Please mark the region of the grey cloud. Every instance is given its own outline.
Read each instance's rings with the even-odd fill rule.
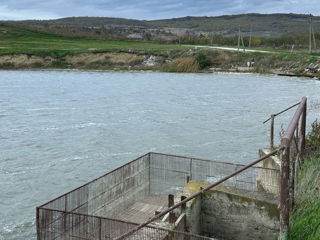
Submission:
[[[317,15],[320,9],[318,0],[267,0],[231,0],[227,1],[217,0],[150,0],[148,1],[136,0],[53,0],[49,1],[39,0],[1,0],[0,5],[0,19],[10,18],[10,13],[13,18],[34,18],[38,19],[45,18],[75,16],[103,16],[120,17],[142,19],[155,19],[188,16],[213,16],[227,14],[234,14],[254,12],[261,13],[284,12],[307,13],[312,13]]]

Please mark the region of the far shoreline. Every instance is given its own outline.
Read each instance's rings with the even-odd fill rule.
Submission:
[[[61,72],[96,72],[109,73],[107,72],[114,73],[147,73],[182,74],[222,74],[247,75],[245,74],[252,75],[257,75],[257,76],[261,75],[285,77],[292,78],[302,78],[315,80],[320,81],[320,77],[315,76],[297,75],[291,75],[283,73],[275,73],[269,72],[263,73],[259,73],[251,71],[217,71],[207,70],[196,72],[168,72],[157,70],[122,70],[106,69],[100,70],[102,69],[87,69],[75,68],[71,69],[65,68],[29,68],[17,68],[13,69],[0,69],[0,73],[5,71],[16,72],[20,71],[31,72],[56,72],[54,71]]]

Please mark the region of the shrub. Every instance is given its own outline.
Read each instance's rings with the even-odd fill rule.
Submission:
[[[203,69],[212,65],[212,61],[211,60],[207,55],[202,52],[200,52],[196,54],[196,61],[198,62],[200,70],[201,69]]]

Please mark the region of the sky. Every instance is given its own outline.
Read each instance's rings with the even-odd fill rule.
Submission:
[[[214,16],[247,13],[297,13],[319,15],[320,9],[319,0],[224,0],[50,0],[0,0],[0,20],[14,20],[37,19],[53,19],[66,17],[81,16],[118,17],[144,20],[174,18],[188,16]]]

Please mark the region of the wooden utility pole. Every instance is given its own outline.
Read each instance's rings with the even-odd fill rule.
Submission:
[[[211,45],[213,45],[213,43],[214,33],[212,31],[211,40]]]
[[[312,16],[310,13],[309,20],[309,54],[313,53],[312,52]]]
[[[312,24],[312,29],[313,43],[314,49],[316,49],[316,42],[314,30],[313,26]]]
[[[238,52],[240,49],[240,41],[241,35],[240,26],[239,24],[238,35]]]
[[[252,26],[250,23],[250,30],[249,43],[249,48],[251,48],[252,32]]]
[[[242,34],[241,35],[241,40],[244,53],[245,51],[245,47]]]
[[[240,44],[242,44],[243,50],[244,51],[245,51],[245,47],[242,34],[241,31],[240,26],[239,24],[238,39],[238,51],[240,51]]]

